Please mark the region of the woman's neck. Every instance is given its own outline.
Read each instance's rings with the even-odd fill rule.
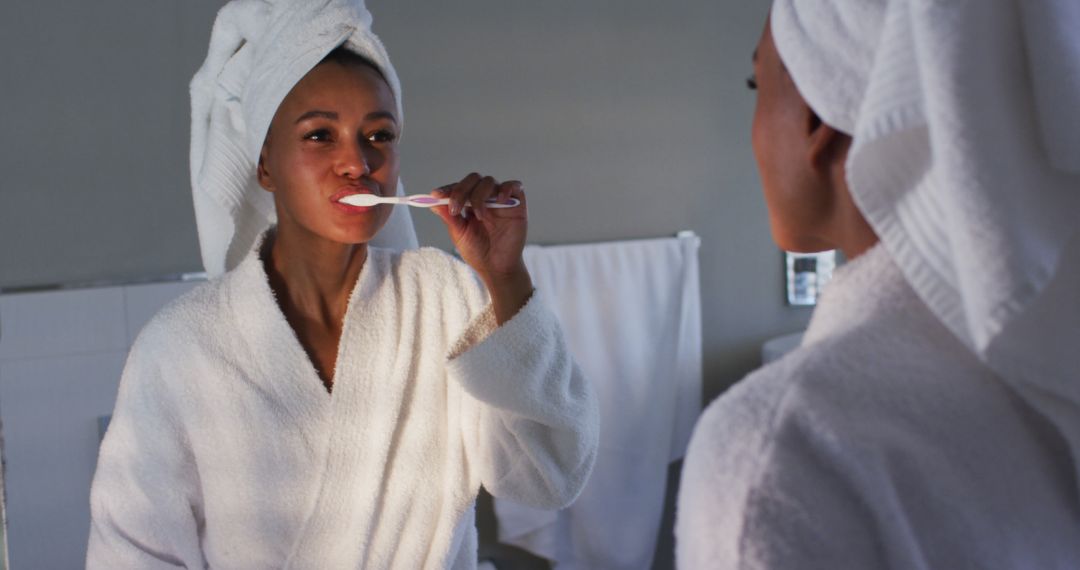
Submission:
[[[879,242],[879,237],[856,204],[847,183],[845,163],[840,162],[832,172],[832,188],[836,189],[832,204],[832,214],[829,222],[830,240],[834,247],[841,250],[847,260],[852,260],[861,255]]]
[[[352,245],[336,243],[316,235],[279,227],[268,234],[263,258],[270,285],[286,313],[290,313],[308,322],[338,328],[344,317],[350,295],[367,258],[367,244]]]

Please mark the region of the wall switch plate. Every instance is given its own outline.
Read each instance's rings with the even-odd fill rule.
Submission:
[[[829,281],[836,266],[836,250],[831,250],[826,252],[812,253],[797,253],[785,252],[786,268],[786,280],[787,304],[791,306],[811,306],[816,304],[821,291]]]

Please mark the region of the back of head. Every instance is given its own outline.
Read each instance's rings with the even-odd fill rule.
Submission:
[[[779,53],[801,94],[822,119],[854,137],[845,168],[848,185],[856,204],[916,292],[940,320],[983,361],[1053,420],[1080,453],[1080,359],[1055,346],[1080,346],[1080,314],[1037,309],[1048,306],[1077,307],[1080,273],[1062,262],[1080,247],[1076,215],[1080,210],[1080,90],[1080,4],[1072,0],[990,0],[978,2],[937,2],[926,0],[774,0],[771,17],[772,33]],[[1052,395],[1060,404],[1052,411],[1036,393]],[[1038,311],[1042,322],[1033,326],[1030,316]]]

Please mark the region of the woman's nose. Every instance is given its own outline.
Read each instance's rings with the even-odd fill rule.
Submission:
[[[337,158],[335,169],[337,174],[351,178],[359,178],[370,173],[370,168],[363,145],[355,143],[348,145],[344,145]]]

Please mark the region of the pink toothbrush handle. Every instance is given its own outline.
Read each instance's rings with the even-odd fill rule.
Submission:
[[[421,195],[408,197],[408,204],[425,207],[445,205],[449,204],[449,198],[435,198],[431,196]],[[512,208],[520,205],[520,200],[516,198],[510,198],[508,203],[499,203],[496,198],[486,200],[485,204],[489,208]],[[464,208],[471,208],[471,204],[467,202]]]

